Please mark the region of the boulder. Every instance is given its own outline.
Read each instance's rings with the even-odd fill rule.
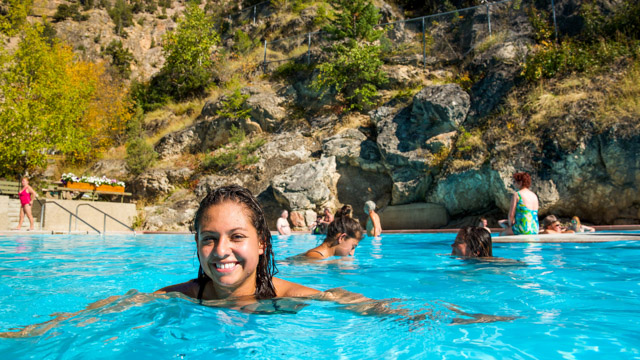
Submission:
[[[154,149],[158,154],[161,159],[179,155],[183,153],[190,152],[199,147],[201,143],[202,131],[206,124],[203,121],[194,125],[188,127],[182,130],[170,133],[161,138],[155,146]]]
[[[389,206],[383,209],[379,214],[383,231],[386,230],[425,229],[431,229],[445,227],[449,220],[446,209],[441,204],[425,203],[412,203],[403,205]]]
[[[358,167],[364,170],[382,172],[385,168],[379,163],[380,155],[374,142],[368,140],[363,133],[355,129],[348,129],[324,140],[322,145],[323,155],[327,157],[334,156],[339,164],[348,164],[352,166]]]
[[[305,212],[303,211],[292,211],[289,217],[289,220],[294,230],[306,229]]]
[[[264,90],[256,87],[252,87],[241,91],[250,95],[246,102],[248,107],[251,109],[250,113],[251,121],[260,125],[260,126],[263,131],[272,132],[280,126],[280,122],[285,118],[286,114],[285,109],[281,105],[285,100],[272,92]]]
[[[336,208],[338,203],[335,194],[336,183],[339,177],[336,171],[336,164],[335,157],[324,157],[317,161],[300,164],[291,167],[285,171],[280,175],[275,176],[271,182],[275,197],[282,206],[282,207],[294,210],[319,210],[325,207]]]
[[[456,84],[447,84],[445,85],[436,85],[426,87],[415,95],[411,112],[412,121],[419,125],[425,132],[424,137],[429,138],[444,133],[455,131],[466,118],[470,105],[470,96]]]
[[[140,175],[133,180],[131,186],[131,191],[134,196],[140,198],[154,198],[164,194],[168,193],[174,189],[174,187],[168,179],[166,170],[162,169],[154,169]]]
[[[189,231],[194,217],[198,207],[198,203],[191,191],[184,189],[175,192],[162,204],[152,206],[148,206],[143,209],[143,216],[145,220],[143,224],[144,229],[150,231]]]

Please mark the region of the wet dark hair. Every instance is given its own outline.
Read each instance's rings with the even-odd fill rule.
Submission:
[[[461,228],[458,234],[463,242],[467,245],[470,254],[475,257],[492,257],[492,243],[491,234],[485,228],[474,226],[466,226]]]
[[[329,225],[327,229],[327,236],[323,242],[331,246],[335,246],[341,233],[345,233],[349,237],[359,240],[362,238],[363,230],[359,222],[349,216],[349,210],[352,211],[351,207],[344,206],[341,210],[336,213],[334,220]]]
[[[525,172],[520,172],[513,175],[513,179],[517,182],[520,182],[522,187],[527,188],[531,187],[531,178],[529,174]]]
[[[352,217],[353,209],[351,205],[347,204],[345,205],[335,213],[334,218],[336,217],[343,216]]]
[[[212,206],[220,204],[227,201],[232,201],[244,206],[258,235],[259,241],[264,245],[264,252],[260,256],[256,271],[256,287],[255,296],[259,299],[268,299],[276,296],[275,288],[272,281],[273,276],[277,273],[271,242],[271,234],[266,221],[263,210],[257,200],[248,189],[235,185],[221,187],[209,192],[201,202],[193,220],[192,231],[198,233],[206,210]],[[210,280],[200,265],[197,281],[202,289]]]

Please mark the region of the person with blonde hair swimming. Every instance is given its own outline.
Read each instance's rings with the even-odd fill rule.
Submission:
[[[375,211],[376,205],[373,201],[369,200],[370,201],[365,202],[364,209],[365,214],[367,214],[368,218],[366,225],[366,229],[367,235],[372,237],[376,237],[376,238],[380,236],[382,232],[379,215]]]
[[[595,232],[595,228],[584,225],[582,225],[578,216],[573,216],[573,218],[572,218],[569,226],[568,229],[571,230],[575,231],[576,233],[587,232]]]

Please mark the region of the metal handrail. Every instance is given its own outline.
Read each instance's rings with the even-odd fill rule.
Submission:
[[[43,223],[44,215],[46,209],[46,205],[49,204],[54,204],[56,205],[65,211],[69,213],[70,216],[69,221],[69,228],[68,232],[71,233],[71,227],[73,216],[74,216],[79,220],[81,221],[99,234],[101,234],[101,232],[97,229],[82,219],[77,216],[78,215],[71,212],[56,202],[54,201],[46,201],[42,202],[38,201],[42,206],[41,214],[40,219],[40,229],[44,228],[43,227]],[[76,223],[76,230],[77,228],[77,221]]]
[[[128,229],[132,231],[134,231],[134,229],[123,223],[117,219],[103,211],[94,206],[90,204],[83,203],[76,206],[76,218],[79,219],[78,215],[78,211],[80,206],[88,206],[98,211],[103,214],[104,214],[103,221],[103,233],[106,233],[106,220],[107,216],[122,225]],[[77,230],[77,220],[76,223],[75,229]]]

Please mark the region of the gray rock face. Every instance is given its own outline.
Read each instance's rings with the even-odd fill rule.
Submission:
[[[132,183],[132,193],[137,197],[150,198],[154,198],[163,194],[169,193],[174,187],[168,178],[166,170],[159,169],[155,169],[142,174],[135,178]]]
[[[170,133],[161,138],[154,148],[154,150],[158,153],[160,158],[166,158],[188,152],[192,152],[194,149],[199,147],[201,143],[201,133],[204,123],[198,123],[198,124],[191,126],[179,131]]]
[[[176,185],[180,185],[187,181],[192,176],[193,172],[190,168],[179,168],[177,169],[155,169],[142,174],[135,178],[131,185],[132,192],[136,197],[153,198],[170,192],[174,189]]]
[[[324,140],[323,141],[323,155],[327,157],[334,156],[339,164],[348,164],[369,171],[381,172],[385,170],[383,166],[379,161],[380,157],[376,144],[367,139],[365,135],[356,129],[348,129]]]
[[[442,204],[450,215],[454,217],[469,214],[477,214],[492,208],[496,206],[496,195],[500,192],[504,192],[500,206],[504,204],[508,208],[511,198],[507,188],[497,172],[485,167],[481,169],[475,169],[460,173],[454,173],[438,181],[433,190],[427,198],[427,202]]]
[[[198,207],[198,203],[191,191],[187,190],[179,190],[166,200],[163,204],[145,207],[143,210],[145,220],[143,226],[146,230],[155,231],[190,231],[190,226],[194,217]]]
[[[429,138],[436,135],[456,130],[459,125],[465,120],[470,106],[470,96],[456,84],[447,84],[445,85],[430,86],[425,88],[415,95],[412,110],[412,121],[419,125],[425,132],[425,137]]]
[[[251,95],[247,100],[247,104],[251,109],[250,116],[252,121],[260,125],[261,129],[264,131],[271,132],[278,128],[281,120],[285,117],[286,113],[283,107],[280,106],[285,100],[272,92],[256,88],[252,88],[250,89],[243,89],[243,91],[247,92]]]
[[[321,159],[317,161],[296,165],[289,168],[284,173],[273,178],[272,183],[275,198],[286,208],[294,210],[314,210],[319,212],[322,208],[327,206],[333,208],[337,207],[337,200],[334,195],[338,176],[336,169],[336,162],[334,156]]]

